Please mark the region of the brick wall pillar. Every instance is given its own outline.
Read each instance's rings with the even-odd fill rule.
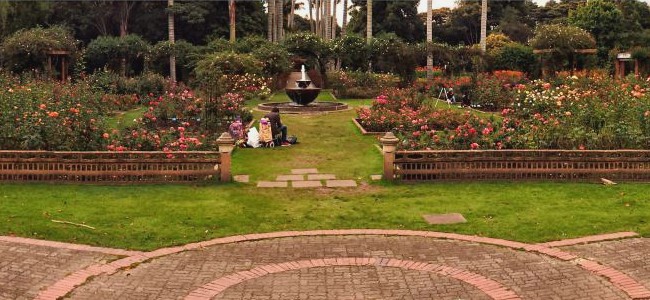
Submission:
[[[231,182],[231,155],[234,148],[234,140],[228,132],[224,132],[217,140],[218,149],[220,153],[220,158],[221,162],[220,169],[220,180],[223,182]]]
[[[392,132],[387,132],[380,140],[382,147],[383,156],[384,160],[383,171],[383,178],[390,181],[394,180],[394,166],[396,146],[399,140]]]

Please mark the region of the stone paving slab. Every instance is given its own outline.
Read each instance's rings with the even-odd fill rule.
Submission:
[[[356,187],[357,185],[356,181],[352,180],[327,180],[326,182],[326,186],[329,187]]]
[[[309,188],[322,187],[322,185],[321,181],[292,181],[292,187],[297,188]]]
[[[381,175],[370,175],[371,179],[371,180],[376,181],[381,180],[383,176]]]
[[[284,187],[288,187],[288,183],[285,181],[259,181],[257,185],[257,187],[264,188],[271,188]]]
[[[305,180],[304,175],[279,175],[276,177],[276,181],[298,181]]]
[[[461,215],[463,214],[455,213],[451,213],[449,214],[441,214],[423,215],[423,217],[428,224],[448,224],[467,223],[466,219]]]
[[[298,174],[302,175],[307,174],[315,174],[319,173],[317,169],[315,168],[306,168],[304,169],[292,169],[291,172],[293,174]]]
[[[245,183],[248,183],[250,179],[249,177],[251,177],[248,175],[236,175],[232,177],[235,182]]]
[[[336,176],[333,174],[310,174],[308,175],[307,176],[307,180],[331,180],[336,179]]]

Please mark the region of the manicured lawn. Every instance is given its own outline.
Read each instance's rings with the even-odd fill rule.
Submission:
[[[0,185],[0,196],[3,208],[0,212],[0,233],[37,238],[115,247],[146,250],[236,234],[290,230],[360,228],[413,229],[466,233],[529,242],[537,242],[617,231],[634,231],[650,236],[650,187],[645,184],[625,184],[614,186],[604,186],[592,184],[532,183],[447,183],[442,184],[394,185],[376,185],[364,186],[356,190],[299,190],[291,189],[261,190],[251,185],[233,184],[202,186],[178,186],[170,185],[113,187],[34,184],[27,185],[13,184]],[[422,220],[421,214],[461,212],[469,223],[454,225],[428,225]],[[50,222],[51,219],[83,223],[97,228],[96,230]]]
[[[138,107],[131,110],[119,113],[109,118],[108,118],[107,122],[108,128],[122,130],[128,127],[135,125],[134,120],[142,117],[143,113],[146,111],[147,107]]]
[[[289,127],[289,133],[297,135],[300,143],[296,146],[259,149],[237,149],[233,155],[233,174],[250,174],[251,184],[210,184],[195,186],[161,185],[135,186],[91,186],[36,184],[0,184],[0,234],[132,249],[146,250],[237,234],[291,230],[358,228],[411,229],[453,232],[486,236],[528,242],[538,242],[618,231],[634,231],[650,237],[650,184],[620,184],[615,186],[569,183],[438,183],[403,185],[369,182],[368,175],[381,173],[382,159],[373,136],[361,136],[351,120],[355,115],[354,110],[333,113],[309,115],[283,114],[283,120]],[[342,179],[357,179],[361,186],[355,189],[257,189],[254,182],[261,180],[273,180],[277,175],[289,173],[291,168],[318,168],[321,173],[332,173]],[[421,215],[450,212],[462,213],[468,223],[453,225],[427,225]],[[52,219],[92,225],[96,230],[65,224],[52,223]],[[370,104],[369,100],[339,100],[348,102],[353,107]],[[274,96],[275,101],[287,101],[281,96]],[[254,115],[258,118],[264,113],[255,111]]]

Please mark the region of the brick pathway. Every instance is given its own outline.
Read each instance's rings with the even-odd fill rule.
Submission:
[[[0,238],[0,299],[30,299],[40,293],[37,299],[53,299],[68,294],[69,299],[607,299],[650,299],[650,239],[634,237],[634,233],[626,233],[535,245],[488,238],[444,233],[394,230],[334,230],[330,231],[284,232],[229,237],[148,252],[128,252],[128,257],[116,260],[114,249],[88,247],[81,250],[71,250],[70,244],[38,242],[39,245]]]
[[[63,243],[59,243],[56,247],[40,246],[33,243],[23,243],[16,239],[0,240],[0,299],[33,299],[41,289],[45,288],[64,278],[72,272],[93,264],[104,263],[119,257],[109,254],[67,249]]]

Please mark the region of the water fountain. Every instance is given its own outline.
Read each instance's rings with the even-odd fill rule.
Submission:
[[[343,110],[348,108],[347,104],[336,102],[328,102],[314,101],[320,93],[321,89],[314,85],[307,73],[303,64],[299,71],[291,72],[288,78],[285,92],[293,102],[277,102],[263,103],[257,106],[260,110],[269,111],[274,107],[278,107],[281,112],[298,113],[321,112]]]

